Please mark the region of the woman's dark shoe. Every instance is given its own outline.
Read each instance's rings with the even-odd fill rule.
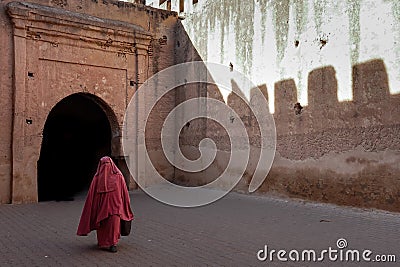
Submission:
[[[113,253],[117,252],[117,247],[114,245],[109,247],[109,251]]]

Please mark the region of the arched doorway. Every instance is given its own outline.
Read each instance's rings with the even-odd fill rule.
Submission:
[[[111,140],[112,136],[110,123],[106,114],[100,105],[94,101],[95,96],[87,94],[79,93],[68,96],[60,101],[51,111],[48,116],[44,127],[43,138],[38,166],[38,195],[39,201],[52,200],[72,200],[73,196],[85,189],[87,189],[96,170],[98,160],[103,156],[111,154]]]

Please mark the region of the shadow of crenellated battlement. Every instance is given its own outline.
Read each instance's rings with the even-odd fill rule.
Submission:
[[[353,86],[353,101],[338,102],[337,97],[337,82],[334,68],[330,66],[317,69],[309,73],[308,80],[308,106],[303,107],[300,112],[296,112],[297,94],[297,89],[293,80],[280,81],[275,84],[275,103],[276,111],[274,115],[278,138],[277,150],[285,157],[292,159],[318,158],[329,152],[341,152],[361,146],[368,151],[381,151],[389,148],[400,149],[398,136],[400,125],[400,95],[390,95],[388,78],[383,60],[378,59],[355,65],[352,70]]]
[[[353,101],[338,102],[338,84],[335,70],[331,65],[311,71],[308,76],[308,105],[303,107],[298,102],[297,89],[293,79],[283,80],[275,83],[275,111],[274,116],[277,140],[276,147],[276,156],[271,170],[258,192],[272,191],[281,194],[313,200],[354,206],[373,207],[396,211],[400,210],[399,200],[400,188],[398,177],[400,172],[398,165],[400,146],[400,95],[390,95],[388,76],[383,60],[376,59],[352,66],[352,81]],[[227,105],[237,111],[246,127],[252,147],[249,164],[242,182],[238,185],[237,189],[246,191],[258,158],[257,150],[253,147],[259,147],[260,132],[254,116],[248,106],[235,92],[240,89],[232,81],[232,92],[228,97]],[[207,132],[213,137],[214,126],[207,124]],[[227,160],[222,156],[213,163],[220,167],[218,163]],[[222,141],[224,150],[229,151],[229,145]],[[259,87],[265,94],[267,87],[263,85]],[[216,137],[217,143],[225,139],[221,136]],[[215,92],[209,95],[219,95]],[[250,93],[252,99],[254,91]]]
[[[400,117],[392,113],[399,110],[396,105],[400,102],[400,97],[395,95],[390,95],[387,75],[385,66],[383,60],[372,60],[367,62],[355,65],[352,70],[353,90],[353,101],[338,102],[337,97],[337,82],[334,68],[331,66],[316,69],[310,72],[308,78],[308,106],[305,106],[300,115],[296,117],[294,106],[297,101],[297,90],[294,80],[286,80],[275,83],[275,108],[276,106],[275,119],[279,128],[281,122],[295,123],[302,120],[304,124],[310,130],[315,130],[329,128],[335,128],[357,126],[368,126],[376,124],[386,124],[398,121]],[[299,129],[299,127],[294,127],[294,133],[300,133],[308,129]],[[278,132],[286,132],[284,128],[280,128]],[[391,112],[391,116],[387,116],[387,112]]]
[[[248,165],[242,179],[235,189],[244,192],[248,192],[248,185],[258,164],[261,132],[251,108],[254,104],[255,90],[260,89],[268,101],[274,101],[275,111],[273,115],[276,129],[276,155],[271,169],[257,193],[272,192],[286,196],[345,205],[400,211],[400,185],[399,181],[400,169],[398,165],[400,158],[400,95],[390,95],[389,80],[384,61],[380,59],[375,59],[352,66],[351,76],[353,97],[351,101],[338,101],[338,83],[335,67],[327,66],[312,70],[308,75],[307,87],[308,95],[308,104],[302,107],[298,100],[298,89],[293,78],[274,83],[274,98],[268,95],[267,85],[263,84],[250,90],[250,108],[240,96],[243,96],[242,89],[232,78],[231,83],[231,92],[225,101],[218,87],[211,85],[201,87],[187,86],[178,90],[176,105],[193,97],[205,96],[224,102],[239,115],[247,131],[251,147]],[[217,178],[227,167],[231,153],[229,137],[221,125],[210,120],[201,120],[197,119],[184,127],[180,135],[180,146],[184,154],[191,159],[199,158],[198,146],[200,141],[208,136],[217,144],[218,152],[214,162],[204,171],[197,173],[190,173],[175,169],[174,183],[191,186],[203,185]],[[191,48],[192,53],[185,53],[185,61],[191,61],[199,55]],[[235,122],[228,114],[226,120],[228,124]]]

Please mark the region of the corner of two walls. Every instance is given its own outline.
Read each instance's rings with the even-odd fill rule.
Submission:
[[[30,2],[63,10],[81,13],[101,18],[120,21],[130,23],[138,26],[151,33],[153,39],[147,55],[140,55],[147,58],[146,67],[139,66],[138,81],[142,83],[156,72],[174,64],[175,57],[171,52],[175,43],[175,39],[174,26],[177,20],[177,15],[173,12],[158,10],[139,4],[134,4],[110,0],[103,1],[59,0],[30,0]],[[12,196],[12,185],[14,177],[12,177],[12,164],[13,160],[12,155],[13,103],[13,74],[14,50],[13,43],[12,24],[9,17],[6,13],[6,6],[12,0],[8,0],[0,2],[0,23],[3,27],[0,30],[1,39],[0,60],[0,71],[1,96],[0,101],[3,108],[2,113],[0,140],[0,203],[10,203]],[[154,131],[149,131],[150,135],[150,148],[152,157],[156,158],[159,168],[163,172],[167,178],[173,177],[174,170],[172,166],[168,164],[163,156],[161,156],[160,149],[157,145],[157,140],[152,140]],[[175,94],[166,99],[163,106],[159,107],[161,111],[167,111],[174,107],[175,103]]]

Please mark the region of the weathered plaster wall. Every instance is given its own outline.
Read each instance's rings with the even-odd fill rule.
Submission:
[[[266,84],[271,100],[274,95],[274,84],[278,81],[286,79],[294,79],[297,88],[299,102],[303,105],[308,104],[307,85],[309,72],[323,66],[333,66],[336,71],[338,83],[338,90],[337,94],[339,101],[352,100],[351,83],[351,73],[353,65],[373,59],[382,59],[387,67],[391,94],[400,93],[399,62],[393,59],[399,57],[400,49],[398,43],[400,36],[399,4],[395,1],[352,0],[346,1],[297,1],[281,0],[271,1],[265,0],[241,2],[237,0],[209,1],[203,0],[194,5],[186,13],[186,18],[182,22],[186,31],[203,60],[219,63],[228,66],[231,61],[236,69],[249,76],[256,85]],[[272,100],[269,106],[274,110]]]
[[[174,26],[177,19],[175,13],[157,10],[138,4],[133,4],[115,1],[87,1],[73,0],[53,1],[38,0],[33,3],[19,3],[5,0],[0,3],[1,39],[0,66],[2,116],[0,176],[0,203],[37,201],[37,164],[45,121],[50,110],[63,98],[74,93],[83,93],[92,95],[94,100],[102,107],[109,118],[113,133],[112,152],[114,157],[124,157],[120,144],[122,121],[127,104],[137,88],[152,74],[174,63],[173,45],[174,41]],[[164,162],[158,146],[152,146],[152,153],[167,177],[173,175],[173,168]],[[175,103],[175,96],[170,96],[159,110],[169,110]],[[30,119],[32,123],[26,123],[26,119]],[[144,102],[138,106],[145,106]]]
[[[84,47],[85,39],[63,44],[66,38],[53,37],[45,42],[41,39],[41,33],[22,28],[29,33],[25,45],[14,46],[12,25],[4,7],[12,1],[0,1],[0,73],[2,116],[0,138],[0,203],[36,201],[36,162],[40,147],[42,129],[49,110],[62,98],[72,93],[90,93],[99,97],[116,117],[116,133],[120,128],[125,106],[137,87],[153,74],[173,64],[202,59],[233,67],[249,76],[256,85],[263,89],[273,111],[277,129],[277,153],[272,170],[258,192],[271,191],[290,196],[349,205],[372,207],[400,211],[400,182],[399,111],[400,73],[399,63],[400,45],[400,5],[395,1],[350,0],[346,1],[320,1],[258,0],[242,2],[237,0],[201,1],[194,5],[185,2],[185,20],[178,22],[175,13],[157,10],[142,5],[114,1],[50,0],[36,0],[32,2],[59,9],[61,13],[69,11],[82,15],[82,29],[77,28],[71,35],[91,31],[83,28],[88,15],[96,17],[97,22],[112,28],[136,26],[149,34],[149,46],[138,54],[136,63],[133,51],[115,51],[116,47],[134,43],[135,37],[121,37],[117,30],[118,43],[109,30],[97,35],[99,47]],[[200,86],[195,84],[183,86],[165,97],[155,108],[146,124],[146,144],[153,162],[166,178],[184,184],[199,185],[210,181],[225,169],[230,152],[225,131],[215,123],[205,120],[196,120],[183,128],[180,139],[183,152],[191,159],[198,158],[197,144],[203,137],[209,137],[216,141],[220,151],[215,162],[206,171],[193,176],[175,169],[168,163],[160,149],[160,134],[162,122],[175,105],[194,97],[207,96],[221,100],[238,110],[250,134],[252,150],[249,166],[237,190],[245,190],[256,164],[259,131],[253,127],[251,115],[235,95],[221,92],[214,86]],[[26,105],[13,93],[22,84],[25,89]],[[63,27],[55,23],[40,26],[50,31],[63,32]],[[305,108],[297,115],[294,106],[297,101]],[[114,150],[119,157],[120,145],[114,143]],[[31,125],[24,124],[27,117],[35,122]],[[39,76],[25,77],[28,70]],[[139,179],[148,179],[144,172]],[[15,56],[15,51],[27,57]],[[244,91],[243,95],[250,96],[250,91]],[[154,98],[159,93],[155,87]],[[131,75],[137,70],[137,78]],[[140,105],[138,112],[146,106]]]
[[[397,1],[356,0],[352,1],[263,1],[240,1],[232,0],[210,1],[200,1],[187,11],[182,23],[186,33],[179,38],[191,41],[193,47],[177,57],[183,62],[190,59],[195,50],[204,61],[216,62],[228,66],[231,62],[235,69],[245,74],[258,86],[268,92],[269,108],[274,114],[277,132],[277,150],[272,169],[258,193],[269,191],[289,196],[347,205],[370,207],[400,211],[400,146],[400,107],[400,68],[399,64],[400,44],[399,19],[400,7]],[[205,175],[201,173],[197,175],[183,173],[180,179],[187,184],[202,184],[218,176],[225,167],[229,156],[229,148],[222,130],[215,123],[206,123],[207,133],[219,144],[222,151]],[[240,116],[246,122],[249,118],[249,113],[227,93],[208,88],[208,95],[225,101],[228,105],[245,113]],[[181,138],[187,141],[183,148],[192,158],[198,153],[196,140],[191,139],[192,131]],[[252,159],[243,180],[236,189],[245,191],[255,165]],[[300,114],[296,114],[295,105],[298,101],[303,108]],[[258,137],[252,126],[248,127],[252,139]],[[249,98],[250,92],[248,87],[243,93]],[[257,143],[251,156],[256,156]]]
[[[12,72],[13,60],[12,43],[12,29],[10,21],[7,16],[3,7],[3,0],[0,4],[0,84],[0,104],[1,108],[0,113],[1,118],[0,123],[0,182],[0,203],[5,203],[10,201],[11,193],[11,179],[12,167],[11,162],[12,158],[11,151],[12,129],[12,116],[13,110],[12,99],[13,77]]]

